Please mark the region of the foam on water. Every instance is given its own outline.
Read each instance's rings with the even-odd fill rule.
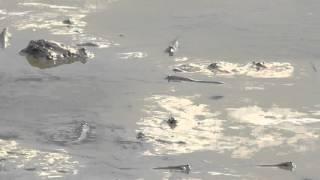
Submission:
[[[44,8],[59,9],[78,9],[77,7],[69,6],[63,6],[48,4],[44,3],[28,2],[24,2],[22,3],[17,3],[20,5],[27,6],[31,6],[40,8]]]
[[[210,77],[213,76],[236,77],[234,76],[247,76],[257,78],[288,78],[292,76],[294,71],[294,66],[287,62],[265,62],[266,68],[258,70],[252,63],[243,64],[235,63],[224,61],[215,61],[199,59],[194,59],[190,60],[188,59],[183,60],[184,63],[180,63],[173,66],[172,69],[181,69],[181,72],[186,73],[193,73],[202,74]],[[217,63],[218,69],[211,70],[207,67],[213,62]],[[180,62],[180,59],[175,61]],[[189,69],[184,69],[187,67]]]
[[[119,56],[120,59],[139,59],[147,57],[147,53],[141,52],[129,52],[125,53],[120,53]]]

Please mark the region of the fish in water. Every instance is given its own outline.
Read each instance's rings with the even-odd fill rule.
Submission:
[[[82,122],[80,126],[77,130],[79,133],[79,137],[75,140],[70,143],[79,143],[87,139],[90,132],[90,127],[88,123],[86,122]]]
[[[312,68],[314,72],[318,72],[318,70],[314,63],[312,62],[310,62]]]
[[[152,169],[163,170],[178,171],[188,174],[189,174],[191,170],[191,166],[187,164],[187,165],[170,166],[164,167],[158,167]]]
[[[214,72],[227,73],[231,73],[227,70],[224,70],[222,66],[221,66],[217,63],[213,63],[209,64],[207,68],[211,71]]]
[[[293,162],[289,161],[290,162],[284,162],[276,164],[269,164],[257,165],[260,167],[274,167],[286,170],[292,171],[294,170],[296,166]]]
[[[262,70],[267,68],[267,67],[264,62],[257,62],[253,61],[252,64],[253,68],[254,68],[258,71]]]
[[[170,55],[168,56],[173,56],[175,52],[176,53],[178,50],[179,46],[179,42],[176,38],[176,40],[172,41],[169,46],[169,47],[164,51]]]
[[[178,121],[173,117],[171,117],[167,120],[167,124],[171,127],[169,128],[174,129],[177,125]]]
[[[3,47],[3,49],[8,47],[9,45],[9,38],[11,37],[11,33],[10,35],[9,31],[7,27],[5,28],[4,28],[0,35],[0,45],[2,49]]]
[[[146,137],[146,135],[142,132],[138,132],[136,136],[136,138],[140,140],[144,140]]]
[[[169,83],[170,81],[179,82],[184,81],[191,82],[206,83],[219,84],[224,84],[224,82],[216,81],[209,81],[199,80],[195,80],[190,78],[179,76],[168,76],[164,79],[167,79]]]
[[[216,96],[211,96],[210,99],[215,100],[219,100],[225,97],[221,95],[214,95]]]
[[[96,43],[91,42],[87,42],[85,43],[81,43],[77,44],[77,46],[81,46],[94,47],[98,47],[100,46]]]
[[[72,25],[74,24],[74,20],[72,19],[66,19],[62,21],[63,24]]]

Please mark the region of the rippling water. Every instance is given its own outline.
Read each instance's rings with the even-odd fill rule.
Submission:
[[[0,51],[0,179],[205,179],[318,179],[320,141],[319,62],[319,13],[320,3],[316,1],[282,0],[241,1],[209,0],[194,1],[190,0],[162,1],[132,0],[72,0],[68,1],[30,0],[0,0],[0,31],[7,26],[11,36],[1,37],[0,42],[9,41]],[[86,47],[95,57],[84,63],[64,63],[59,66],[47,64],[46,69],[40,69],[19,53],[30,41],[40,39],[52,40],[77,48]],[[224,81],[224,85],[219,85],[191,82],[169,82],[164,78],[170,75],[205,81]],[[293,172],[277,168],[258,167],[259,164],[274,164],[293,160],[297,167]],[[173,39],[179,39],[180,48],[173,58],[164,52]],[[181,165],[191,165],[190,173],[152,168]],[[171,116],[177,121],[173,126],[168,120]],[[220,68],[211,68],[214,62]],[[253,62],[262,63],[260,68]]]

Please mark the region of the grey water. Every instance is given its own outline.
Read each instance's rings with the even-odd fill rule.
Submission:
[[[95,180],[110,179],[250,179],[298,179],[319,179],[320,149],[320,92],[319,75],[320,21],[320,2],[313,0],[174,0],[68,0],[0,0],[0,31],[7,26],[11,36],[8,45],[0,50],[0,179],[91,179]],[[42,69],[38,68],[18,53],[31,41],[40,39],[52,40],[75,47],[80,44],[98,44],[84,47],[95,55],[85,63],[76,62]],[[205,81],[222,81],[224,85],[215,85],[203,83],[169,82],[165,79],[169,74]],[[276,164],[293,161],[297,167],[291,172],[278,168],[259,167],[258,164]],[[177,166],[189,164],[191,168],[189,173],[153,168]],[[179,49],[172,57],[164,51],[175,38],[179,41]],[[206,66],[216,61],[224,70],[211,71]],[[264,62],[267,68],[259,70],[252,65],[253,61]],[[172,129],[166,122],[172,116],[178,122]],[[174,72],[175,67],[188,67],[188,71]],[[137,138],[137,134],[143,134],[145,138]],[[69,18],[71,23],[62,23]]]

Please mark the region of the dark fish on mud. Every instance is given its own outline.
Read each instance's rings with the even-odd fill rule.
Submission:
[[[179,165],[175,166],[159,167],[154,168],[152,169],[163,170],[175,171],[182,172],[188,174],[189,174],[191,170],[191,166],[187,164],[188,165]]]
[[[176,40],[172,41],[169,46],[169,47],[164,51],[170,55],[168,56],[173,56],[178,50],[179,46],[179,42],[176,38]]]
[[[197,80],[185,77],[179,76],[168,76],[164,79],[167,79],[169,83],[171,81],[175,82],[179,82],[184,81],[190,82],[205,83],[220,84],[224,84],[224,82],[216,81],[211,81]]]
[[[256,166],[263,167],[270,167],[279,168],[285,170],[293,171],[296,167],[296,166],[293,162],[289,161],[290,162],[284,162],[276,164],[266,164],[258,165]]]

